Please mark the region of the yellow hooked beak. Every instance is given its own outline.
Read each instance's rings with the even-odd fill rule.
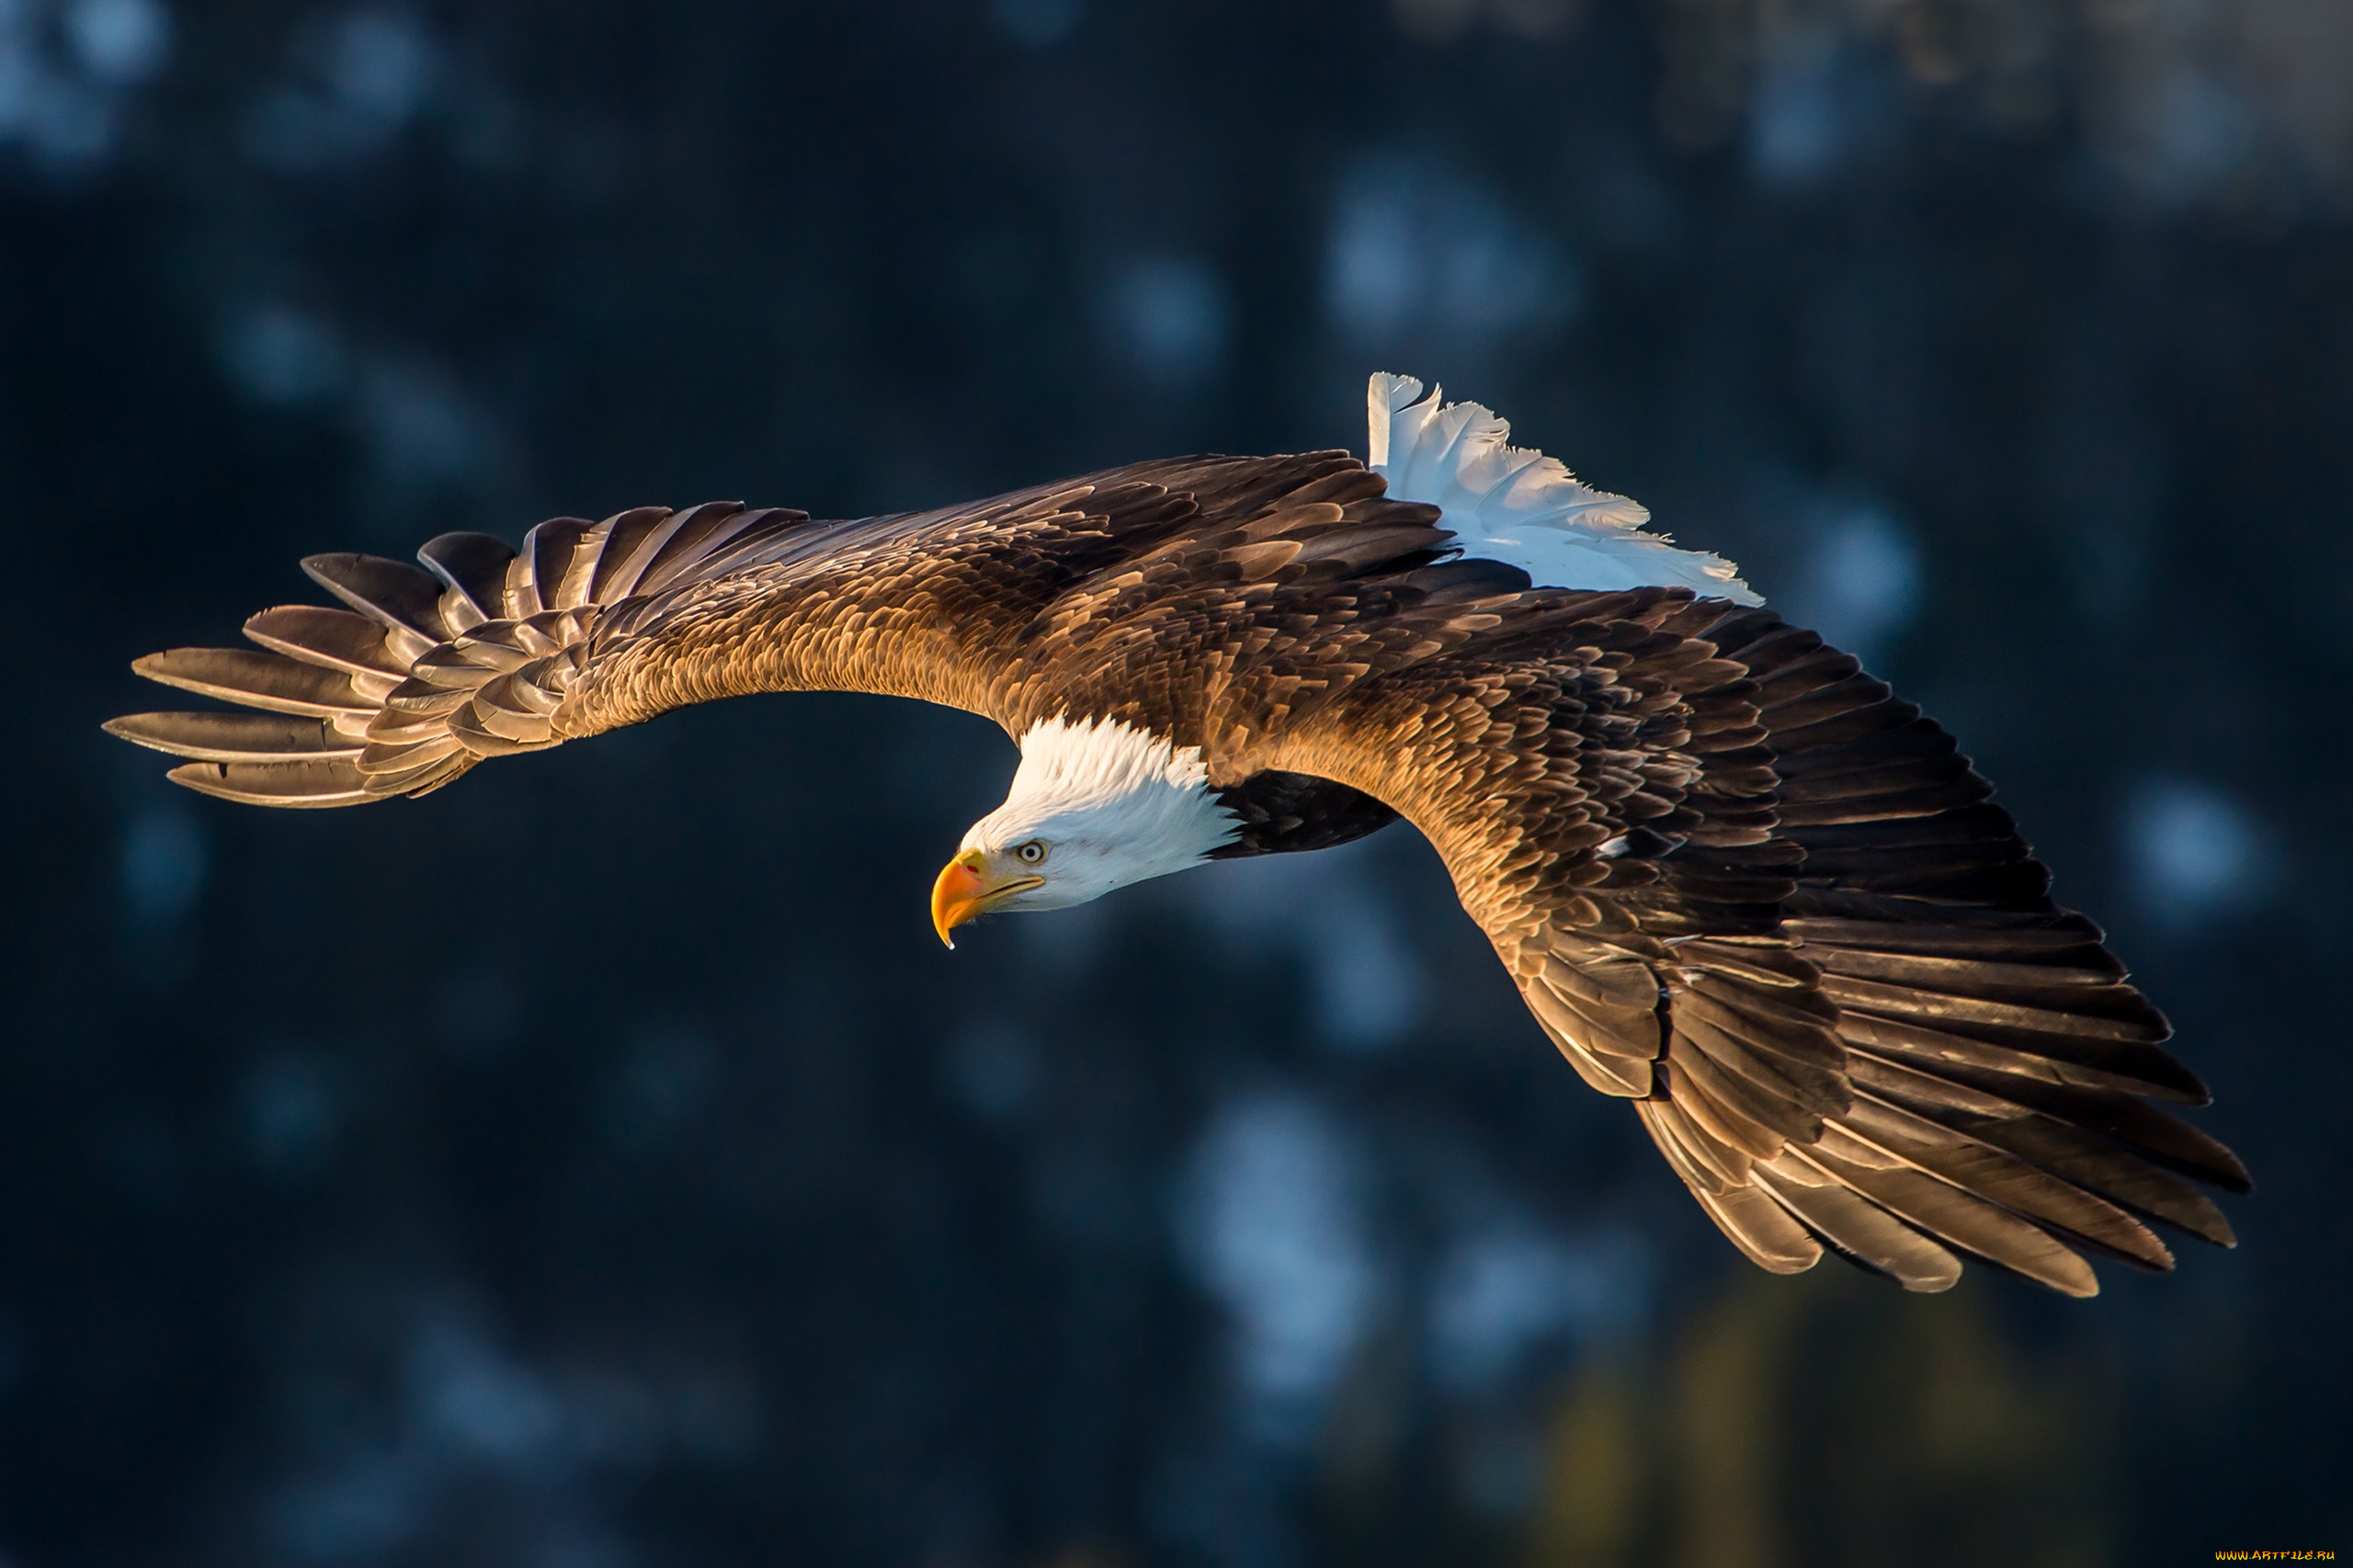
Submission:
[[[1008,895],[1044,884],[1042,876],[1020,875],[993,883],[986,873],[987,858],[979,849],[966,849],[951,859],[939,874],[933,892],[931,907],[935,928],[943,942],[952,949],[954,944],[949,933],[953,928],[985,913]]]

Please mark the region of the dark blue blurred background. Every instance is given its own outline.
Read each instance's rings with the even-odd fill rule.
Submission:
[[[2353,533],[2353,8],[2335,0],[1396,0],[1394,6],[1012,0],[866,4],[0,0],[0,493],[8,499],[7,1027],[0,1076],[0,1562],[18,1565],[1313,1564],[2137,1564],[2208,1562],[2216,1548],[2353,1548],[2347,1380],[2347,614]],[[313,599],[299,555],[719,496],[858,516],[1186,450],[1361,447],[1366,373],[1438,377],[1850,646],[1947,720],[2173,1018],[2260,1191],[2233,1207],[2245,1244],[2072,1304],[1975,1270],[1947,1298],[1909,1298],[1837,1267],[1775,1280],[1723,1244],[1635,1128],[1554,1059],[1409,829],[1324,856],[1218,867],[940,948],[925,923],[929,876],[1011,774],[1012,745],[969,716],[851,697],[746,699],[478,774],[434,799],[341,813],[263,813],[181,794],[97,721],[171,700],[124,667],[158,646],[226,643],[254,608]]]

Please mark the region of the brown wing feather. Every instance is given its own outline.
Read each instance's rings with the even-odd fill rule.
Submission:
[[[1443,656],[1372,672],[1255,750],[1260,763],[1336,778],[1396,808],[1431,837],[1540,1025],[1594,1087],[1634,1100],[1647,1131],[1710,1215],[1755,1262],[1782,1271],[1808,1267],[1824,1244],[1916,1290],[1947,1288],[1969,1252],[2072,1295],[2097,1289],[2084,1254],[2168,1268],[2173,1259],[2143,1217],[2228,1245],[2228,1224],[2191,1181],[2244,1191],[2245,1171],[2227,1150],[2149,1101],[2204,1102],[2204,1086],[2162,1048],[2168,1030],[2084,919],[2050,903],[2048,876],[1948,736],[1845,655],[1769,614],[1664,590],[1608,595],[1521,594],[1444,611],[1467,638]]]
[[[343,758],[294,767],[276,730],[235,733],[141,720],[125,736],[214,765],[175,771],[181,783],[255,803],[316,806],[360,803],[438,788],[485,757],[547,748],[699,700],[763,690],[843,689],[911,696],[984,712],[1016,733],[1061,708],[1123,703],[1179,729],[1201,708],[1178,664],[1134,655],[1174,600],[1194,616],[1230,589],[1335,579],[1376,566],[1410,570],[1434,562],[1445,540],[1431,508],[1386,501],[1381,481],[1343,452],[1259,459],[1204,458],[1145,463],[936,512],[835,523],[733,503],[626,511],[599,522],[556,517],[531,528],[519,551],[483,535],[444,534],[418,551],[426,570],[358,554],[313,556],[304,568],[349,608],[284,608],[253,618],[246,633],[270,653],[184,650],[140,661],[140,674],[237,703],[330,720]],[[1251,807],[1255,850],[1337,842],[1389,821],[1387,809],[1323,780],[1303,780]]]

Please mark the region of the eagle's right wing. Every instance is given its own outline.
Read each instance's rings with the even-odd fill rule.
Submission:
[[[1017,735],[1057,695],[1059,642],[1103,631],[1048,616],[1145,558],[1168,557],[1197,572],[1186,541],[1226,528],[1226,518],[1353,507],[1410,518],[1434,542],[1428,509],[1381,501],[1381,483],[1346,452],[1265,458],[1194,458],[1143,463],[944,510],[844,522],[813,522],[803,513],[716,502],[679,511],[640,507],[597,522],[559,517],[531,528],[519,551],[484,534],[445,533],[418,551],[421,566],[353,553],[311,557],[303,568],[346,607],[287,606],[254,615],[244,630],[261,650],[178,649],[141,658],[132,667],[148,678],[257,711],[145,712],[111,721],[113,734],[189,760],[170,771],[176,782],[233,801],[284,807],[337,807],[438,790],[486,757],[552,746],[699,701],[758,691],[841,689],[912,697],[986,714]]]

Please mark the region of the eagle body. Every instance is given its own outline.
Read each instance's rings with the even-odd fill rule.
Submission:
[[[2169,1031],[2085,918],[2051,902],[2048,876],[1949,735],[1843,653],[1770,612],[1724,561],[1669,545],[1633,502],[1586,488],[1554,460],[1509,447],[1502,420],[1400,377],[1372,378],[1370,463],[1343,451],[1151,461],[938,511],[831,523],[728,503],[541,522],[517,550],[481,534],[441,535],[410,565],[348,554],[303,563],[346,607],[266,609],[245,630],[265,651],[178,650],[138,661],[140,674],[253,710],[131,715],[113,733],[189,759],[170,776],[203,792],[262,805],[335,806],[431,792],[486,759],[578,740],[690,703],[754,692],[840,688],[909,697],[987,714],[1022,747],[1007,801],[972,827],[933,891],[939,935],[982,913],[1059,908],[1212,858],[1329,847],[1404,818],[1431,841],[1543,1032],[1594,1089],[1626,1100],[1703,1209],[1747,1256],[1779,1273],[1810,1267],[1827,1248],[1921,1290],[1950,1286],[1969,1253],[2074,1295],[2097,1289],[2086,1255],[2171,1267],[2152,1221],[2229,1245],[2229,1225],[2200,1185],[2245,1190],[2238,1160],[2158,1103],[2204,1104],[2203,1085],[2160,1047]]]

